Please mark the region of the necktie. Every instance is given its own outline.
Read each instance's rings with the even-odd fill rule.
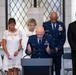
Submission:
[[[39,44],[41,44],[42,40],[40,38],[39,40]]]
[[[55,28],[55,24],[53,24],[53,31]]]

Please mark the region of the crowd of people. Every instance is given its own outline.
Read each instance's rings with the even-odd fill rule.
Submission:
[[[27,21],[27,30],[23,33],[18,29],[15,28],[16,24],[16,22],[14,18],[10,18],[8,21],[8,29],[4,31],[3,37],[2,39],[2,43],[0,41],[0,45],[2,44],[2,47],[5,53],[4,60],[4,70],[7,70],[7,75],[18,75],[18,70],[21,66],[21,60],[22,56],[28,55],[31,58],[52,58],[53,60],[52,72],[51,75],[55,75],[53,73],[53,67],[55,67],[55,74],[58,75],[62,75],[60,74],[61,68],[61,58],[63,54],[64,50],[64,48],[63,48],[66,38],[66,31],[65,26],[63,22],[58,21],[58,14],[55,12],[51,12],[50,15],[50,20],[42,23],[44,24],[42,25],[37,25],[36,20],[32,18]],[[76,50],[76,46],[75,41],[76,43],[75,35],[75,31],[76,25],[75,27],[76,21],[74,22],[70,24],[69,23],[68,34],[68,40],[72,50],[72,54],[73,68],[73,75],[76,75],[76,71],[75,70],[76,66],[75,62],[76,62],[75,60],[76,56],[75,54]],[[13,70],[13,74],[12,72]]]

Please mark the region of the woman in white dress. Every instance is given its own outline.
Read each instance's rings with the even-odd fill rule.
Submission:
[[[2,44],[3,48],[5,52],[4,61],[4,70],[7,70],[7,75],[18,75],[18,68],[20,68],[20,61],[22,54],[22,44],[21,46],[22,34],[20,30],[19,32],[19,30],[15,28],[16,22],[14,18],[10,18],[8,22],[8,30],[5,30],[3,37]],[[13,70],[13,74],[12,72]]]
[[[37,25],[36,20],[32,18],[28,20],[27,23],[27,28],[23,34],[22,41],[23,54],[24,57],[26,55],[25,52],[28,40],[28,37],[32,35],[35,35],[36,34],[35,29]]]

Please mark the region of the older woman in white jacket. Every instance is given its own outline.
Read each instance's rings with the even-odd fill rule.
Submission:
[[[23,56],[27,55],[25,53],[25,52],[28,40],[29,36],[34,35],[36,34],[35,29],[37,24],[35,19],[32,18],[28,20],[27,23],[27,29],[26,29],[24,33],[23,31],[22,44],[23,52]]]

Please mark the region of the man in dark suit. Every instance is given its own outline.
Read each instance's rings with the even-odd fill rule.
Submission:
[[[37,34],[35,35],[33,35],[29,37],[26,51],[26,54],[31,55],[31,58],[51,58],[51,56],[52,56],[56,53],[54,47],[55,49],[54,44],[54,42],[52,36],[50,35],[45,35],[45,32],[43,26],[37,26],[36,31]],[[48,67],[44,68],[45,67],[41,67],[38,69],[39,68],[34,68],[34,67],[30,70],[35,70],[33,74],[34,75],[48,75],[49,71],[48,73]],[[38,70],[38,73],[35,72]],[[37,70],[36,71],[36,69],[37,69]],[[34,71],[32,71],[32,72],[33,72]]]
[[[68,36],[67,34],[68,38],[68,41],[70,45],[72,54],[72,59],[73,71],[73,75],[76,75],[76,21],[75,21],[71,23],[70,22],[68,29]]]
[[[56,54],[53,56],[53,62],[55,66],[55,71],[56,75],[60,75],[61,65],[61,57],[63,53],[63,46],[65,42],[66,36],[65,27],[64,23],[63,23],[59,21],[57,21],[58,17],[57,13],[56,12],[52,12],[50,15],[50,21],[44,22],[43,25],[44,29],[46,34],[51,35],[53,38],[55,45]],[[52,70],[52,72],[53,72],[53,71]],[[53,74],[52,73],[52,75],[53,75]]]
[[[31,54],[31,58],[50,58],[53,54],[54,52],[55,54],[54,43],[53,39],[51,35],[45,35],[45,32],[43,27],[41,26],[37,26],[36,31],[37,34],[35,35],[33,35],[29,37],[26,51],[26,54],[29,54],[27,55]]]

